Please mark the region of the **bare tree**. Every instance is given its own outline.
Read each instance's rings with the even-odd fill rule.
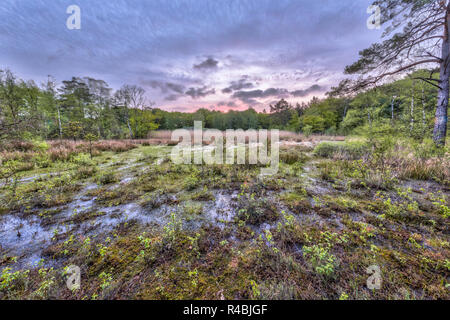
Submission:
[[[135,85],[125,85],[115,93],[115,98],[116,104],[125,108],[125,114],[127,125],[129,130],[130,138],[134,138],[134,136],[130,121],[130,109],[132,112],[136,112],[136,110],[144,110],[147,106],[147,101],[145,95],[145,90],[142,88]]]

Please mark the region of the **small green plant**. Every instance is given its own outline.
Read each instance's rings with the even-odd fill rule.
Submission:
[[[97,178],[98,183],[105,185],[113,183],[118,181],[118,180],[115,174],[111,172],[107,173],[105,173],[101,175]]]
[[[91,133],[88,134],[84,136],[85,140],[89,141],[89,151],[90,157],[92,160],[93,154],[93,149],[92,142],[98,140],[98,137],[95,135]]]
[[[20,276],[20,272],[21,271],[11,272],[12,268],[7,267],[2,270],[2,273],[0,279],[0,291],[2,291],[6,289],[10,289],[10,290],[14,288],[14,281]]]
[[[184,182],[184,188],[189,191],[192,190],[196,189],[198,187],[199,181],[197,177],[194,175],[192,174],[186,178]]]
[[[348,238],[345,234],[340,236],[336,233],[327,232],[321,232],[321,236],[319,242],[316,244],[312,244],[312,239],[305,233],[305,240],[309,245],[303,246],[303,255],[305,258],[317,273],[317,274],[322,275],[327,277],[331,277],[334,273],[335,269],[337,265],[337,260],[335,256],[331,254],[331,250],[336,244],[340,244],[348,242]]]
[[[42,299],[46,298],[48,295],[52,287],[56,282],[55,275],[54,277],[53,267],[48,270],[44,268],[40,268],[42,269],[39,269],[39,274],[43,280],[40,284],[39,287],[33,294],[38,297]]]
[[[166,226],[164,226],[164,239],[171,243],[174,243],[176,239],[178,234],[182,231],[182,222],[175,212],[172,212],[170,216],[170,220]]]
[[[319,275],[331,276],[334,272],[336,260],[335,256],[330,253],[329,249],[316,245],[310,246],[303,246],[303,252],[304,256],[314,269]]]
[[[435,195],[431,194],[431,200],[433,201],[432,203],[437,210],[439,214],[443,216],[445,218],[449,218],[450,216],[450,209],[447,204],[446,198],[442,192],[437,195]]]
[[[108,250],[108,247],[106,246],[101,245],[103,244],[99,244],[97,245],[98,251],[101,257],[103,257],[107,254]]]
[[[194,271],[190,271],[189,270],[188,275],[191,279],[191,283],[194,288],[196,288],[198,284],[198,270],[196,269],[192,270]]]
[[[89,166],[93,165],[93,161],[91,159],[88,154],[84,153],[80,153],[78,154],[73,156],[73,157],[71,160],[71,162],[76,164],[79,165],[85,166]]]
[[[250,281],[250,282],[252,293],[254,299],[258,299],[261,295],[261,293],[259,289],[258,284],[253,280]]]
[[[344,292],[342,292],[339,298],[339,300],[348,300],[349,297],[348,294],[347,294]]]
[[[104,272],[100,273],[99,278],[101,281],[101,282],[100,286],[102,290],[104,290],[111,284],[112,280],[113,279],[111,274],[103,271]]]

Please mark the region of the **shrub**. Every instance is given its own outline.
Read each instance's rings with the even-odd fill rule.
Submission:
[[[189,191],[192,190],[196,189],[198,185],[199,181],[197,177],[193,175],[191,175],[187,177],[184,182],[184,188]]]
[[[130,141],[113,141],[109,140],[111,141],[101,141],[97,142],[94,144],[94,148],[100,151],[111,151],[121,153],[119,152],[124,152],[128,151],[137,147],[138,146],[134,143]]]
[[[26,141],[14,140],[10,140],[12,141],[7,141],[1,144],[0,147],[0,151],[23,151],[21,152],[31,151],[35,148],[32,142]]]
[[[39,141],[37,140],[32,142],[34,149],[40,152],[46,152],[50,147],[48,143],[44,141]]]
[[[118,180],[114,173],[107,173],[103,174],[98,177],[97,178],[98,183],[105,185],[113,183],[118,181]]]
[[[287,164],[291,165],[295,163],[300,162],[300,163],[304,162],[306,158],[304,154],[301,152],[295,149],[282,149],[279,155],[281,161]]]
[[[47,168],[51,166],[51,162],[48,155],[45,153],[40,153],[36,155],[32,160],[39,168]]]
[[[330,253],[328,248],[316,245],[310,246],[303,246],[303,254],[305,258],[311,265],[318,274],[327,276],[331,276],[334,272],[336,261],[335,256]]]
[[[77,153],[74,149],[70,149],[63,146],[57,146],[59,147],[52,148],[50,149],[49,154],[50,158],[53,162],[58,161],[69,161],[71,157]]]
[[[279,217],[279,213],[273,202],[259,195],[258,196],[254,193],[248,194],[244,188],[238,196],[238,204],[239,210],[237,215],[237,219],[244,221],[251,225],[259,225],[266,222],[272,222],[276,221]]]
[[[83,165],[85,166],[92,165],[92,160],[91,160],[89,155],[84,153],[79,153],[81,154],[74,155],[71,160],[71,162],[72,162],[79,165]]]
[[[307,138],[311,136],[313,132],[313,127],[310,125],[305,125],[307,126],[303,127],[303,133]]]
[[[81,166],[79,167],[78,167],[75,174],[78,179],[85,179],[90,177],[94,175],[95,174],[97,170],[96,167],[90,166]]]
[[[335,158],[349,160],[354,160],[362,158],[366,154],[368,153],[368,146],[365,144],[357,142],[337,143],[325,142],[318,144],[314,150],[315,154],[321,157],[328,158]]]

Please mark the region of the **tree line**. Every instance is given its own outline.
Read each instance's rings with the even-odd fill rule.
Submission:
[[[310,134],[349,134],[373,127],[387,126],[403,134],[420,138],[431,136],[434,120],[434,112],[437,96],[437,89],[432,85],[416,79],[429,74],[430,70],[421,70],[414,72],[399,80],[350,96],[336,96],[332,90],[326,98],[320,99],[315,97],[308,102],[294,105],[283,99],[259,112],[252,108],[242,111],[221,112],[202,108],[192,113],[174,112],[164,111],[147,100],[145,90],[135,85],[125,85],[114,92],[105,81],[86,77],[67,80],[58,86],[53,78],[49,77],[47,82],[39,86],[33,81],[20,80],[9,70],[0,72],[0,139],[29,139],[39,137],[43,139],[82,139],[89,135],[101,139],[146,138],[150,132],[157,129],[170,130],[193,127],[194,121],[202,121],[205,128],[215,128],[220,130],[233,129],[279,129]]]

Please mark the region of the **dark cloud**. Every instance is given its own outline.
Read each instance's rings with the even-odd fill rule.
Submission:
[[[288,96],[289,94],[288,90],[284,89],[276,88],[268,88],[270,89],[263,90],[241,91],[237,91],[231,96],[234,98],[240,99],[241,101],[246,102],[253,101],[250,99],[261,98],[265,98],[275,96],[280,98]]]
[[[204,87],[198,88],[192,88],[194,87],[189,88],[189,90],[184,93],[189,96],[193,99],[196,99],[207,96],[208,95],[215,94],[215,90],[214,88],[210,89],[205,86]]]
[[[247,94],[247,90],[266,88],[288,88],[288,92],[277,92],[283,95],[291,94],[300,99],[307,89],[294,91],[296,83],[314,83],[318,78],[323,86],[337,85],[344,67],[357,59],[359,51],[379,40],[383,30],[370,30],[365,26],[368,15],[366,10],[373,0],[323,0],[319,1],[301,0],[232,0],[222,1],[200,0],[131,0],[109,1],[76,0],[81,9],[82,30],[68,30],[65,25],[67,17],[66,9],[72,2],[40,0],[26,1],[0,0],[0,60],[3,67],[10,67],[20,77],[45,82],[49,73],[60,82],[73,76],[89,75],[107,81],[114,90],[126,83],[146,85],[158,90],[148,90],[150,97],[163,107],[172,107],[175,100],[178,106],[197,107],[200,102],[191,99],[212,95],[213,89],[200,89],[220,86],[225,93],[239,97],[248,103],[257,104],[258,98],[277,93],[265,90]],[[247,81],[235,78],[241,74],[249,75]],[[221,89],[216,100],[223,100]]]
[[[182,85],[170,83],[166,83],[167,88],[168,88],[173,91],[178,93],[182,93],[183,92],[185,87]]]
[[[172,94],[164,98],[165,101],[175,101],[179,99],[181,96],[182,98],[182,95]]]
[[[217,105],[218,106],[234,107],[237,107],[237,105],[234,101],[230,101],[226,102],[227,101],[220,101],[222,102],[218,102]]]
[[[210,57],[204,61],[197,65],[193,65],[194,69],[205,71],[203,70],[214,70],[218,68],[218,61]]]
[[[232,81],[229,86],[229,87],[223,89],[222,92],[223,93],[231,93],[234,91],[236,91],[244,89],[249,89],[254,87],[254,84],[248,81],[248,77],[246,76],[243,77],[243,78],[237,81]]]
[[[324,90],[324,88],[316,84],[308,88],[303,90],[296,90],[291,92],[291,94],[295,97],[303,97],[307,96],[312,93],[320,92]]]
[[[142,81],[143,86],[144,85],[148,85],[155,89],[157,88],[161,90],[162,93],[174,92],[180,94],[184,93],[185,87],[183,86],[184,85],[167,82],[165,82],[154,80],[150,81]]]

